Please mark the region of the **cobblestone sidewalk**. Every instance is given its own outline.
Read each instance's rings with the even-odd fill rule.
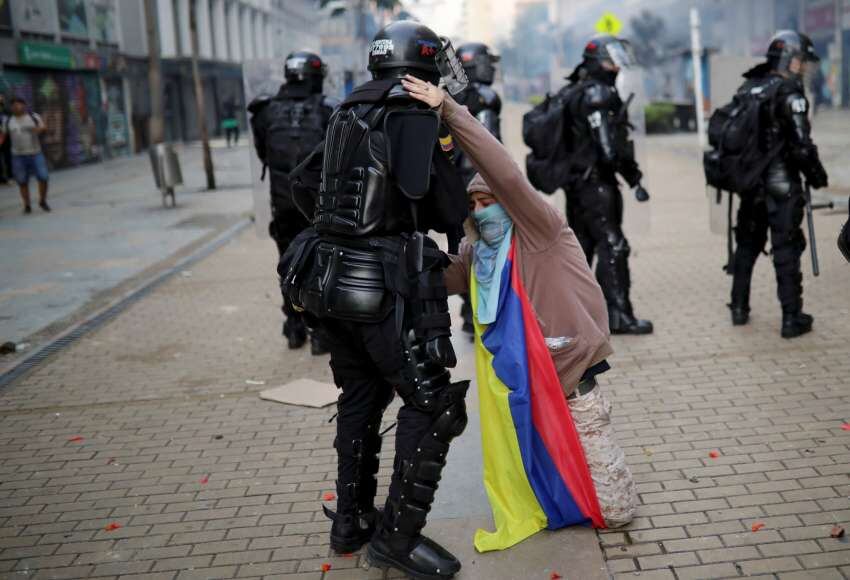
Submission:
[[[304,410],[259,401],[256,392],[299,376],[330,381],[326,359],[285,351],[280,335],[272,245],[248,233],[170,281],[105,325],[0,392],[0,578],[211,578],[260,577],[298,579],[381,578],[381,572],[360,569],[362,557],[330,557],[320,502],[333,488],[334,462],[332,409]],[[841,428],[849,420],[850,268],[841,261],[833,241],[844,215],[818,215],[823,276],[814,282],[806,271],[806,307],[816,318],[814,333],[791,342],[779,339],[779,315],[772,269],[765,257],[756,268],[751,325],[732,328],[725,305],[730,281],[721,270],[725,241],[709,234],[696,154],[657,139],[651,155],[652,232],[632,236],[634,299],[639,315],[654,319],[657,331],[652,337],[616,338],[612,369],[601,381],[614,400],[617,431],[638,480],[642,503],[638,519],[628,528],[599,535],[610,572],[618,578],[850,578],[850,543],[829,537],[832,526],[850,521],[850,432]],[[579,563],[596,555],[572,549],[561,534],[541,534],[552,553]],[[381,492],[387,483],[391,445],[383,453]],[[522,562],[524,543],[504,556]],[[562,568],[561,576],[581,580],[574,569]],[[470,556],[468,569],[484,558]]]

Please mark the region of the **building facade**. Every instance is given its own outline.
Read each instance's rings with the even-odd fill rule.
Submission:
[[[0,0],[0,95],[23,97],[48,123],[48,132],[43,139],[44,150],[52,168],[76,166],[146,149],[150,108],[145,2],[141,0]],[[221,134],[220,123],[230,104],[243,111],[242,62],[283,57],[290,51],[303,47],[319,49],[316,5],[313,0],[155,0],[156,18],[162,62],[166,138],[174,141],[198,139],[199,127],[191,71],[190,10],[195,10],[199,50],[199,65],[206,102],[206,124],[212,135]]]

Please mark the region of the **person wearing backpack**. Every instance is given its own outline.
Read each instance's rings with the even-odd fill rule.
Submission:
[[[735,229],[736,248],[731,266],[733,278],[730,307],[733,325],[744,325],[749,321],[751,280],[755,263],[766,244],[769,230],[782,315],[781,337],[794,338],[812,330],[813,317],[803,312],[801,258],[807,243],[801,228],[807,196],[800,174],[805,178],[807,187],[818,189],[828,186],[828,178],[812,139],[809,118],[809,103],[805,95],[803,81],[807,65],[820,61],[811,41],[806,35],[792,31],[780,31],[771,40],[767,53],[767,60],[744,73],[745,81],[739,90],[739,95],[768,95],[760,101],[758,129],[741,158],[750,153],[761,162],[739,163],[737,176],[751,172],[754,165],[757,171],[752,187],[745,183],[734,184],[729,189],[740,194],[741,202]]]
[[[23,210],[26,215],[32,213],[29,186],[30,177],[35,177],[38,183],[39,199],[39,207],[46,212],[50,213],[51,209],[47,202],[47,195],[49,176],[47,163],[41,149],[40,135],[46,131],[46,125],[40,116],[28,110],[26,101],[20,97],[14,97],[11,103],[12,115],[5,118],[0,135],[0,146],[8,139],[11,143],[11,166],[12,176],[19,185],[20,193],[24,206]]]
[[[280,88],[276,96],[257,98],[249,104],[250,122],[257,154],[270,176],[272,219],[268,230],[282,257],[294,237],[311,224],[295,207],[290,189],[290,172],[304,160],[323,139],[332,113],[337,103],[322,93],[326,67],[318,55],[308,51],[296,51],[286,57],[284,69],[286,81]],[[285,313],[286,319],[282,330],[290,349],[300,348],[307,342],[308,330],[302,314],[292,311]],[[310,337],[312,355],[327,353],[320,331],[315,328]]]
[[[563,112],[561,120],[564,151],[561,157],[562,176],[560,186],[564,188],[567,199],[567,220],[581,244],[589,263],[597,256],[596,276],[603,290],[608,307],[610,331],[614,334],[644,335],[654,332],[652,322],[635,317],[630,297],[629,245],[622,229],[623,201],[617,177],[621,175],[632,189],[638,201],[648,201],[649,195],[641,185],[642,173],[635,159],[633,144],[630,139],[627,106],[619,96],[615,83],[621,67],[631,64],[631,52],[626,41],[609,35],[601,35],[591,39],[585,47],[582,61],[568,78],[571,82],[558,96]]]

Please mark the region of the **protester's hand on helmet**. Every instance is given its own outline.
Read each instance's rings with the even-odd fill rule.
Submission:
[[[639,184],[634,190],[635,199],[639,202],[645,202],[650,199],[650,195],[643,186]]]
[[[445,92],[440,88],[426,81],[417,78],[411,75],[406,75],[402,80],[402,86],[412,97],[425,103],[432,108],[438,108],[443,102],[445,98]]]

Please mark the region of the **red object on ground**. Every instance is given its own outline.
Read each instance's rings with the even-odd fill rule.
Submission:
[[[84,440],[85,439],[81,436],[78,435],[76,436],[71,437],[67,440],[70,442],[80,442]]]
[[[209,481],[209,475],[206,475],[200,479],[199,482],[201,484],[207,484]]]
[[[114,522],[105,526],[105,530],[108,531],[114,531],[122,527],[122,525],[118,523]]]
[[[762,522],[757,522],[753,523],[751,528],[753,532],[756,532],[765,527],[766,524]]]
[[[552,572],[550,575],[550,580],[557,580],[562,578],[563,577],[556,572]]]
[[[339,555],[344,558],[353,558],[355,554],[351,553],[344,553]]]
[[[714,450],[709,453],[709,457],[713,458],[717,458],[721,455],[719,451]]]
[[[336,497],[335,493],[331,492],[325,492],[323,496],[323,500],[326,501],[331,501],[335,499],[336,499]]]
[[[850,431],[850,423],[845,423],[841,425],[841,429],[845,431]]]
[[[832,529],[830,535],[833,538],[843,538],[845,535],[845,529],[839,525],[835,525]]]
[[[321,566],[322,571],[324,572],[328,572],[332,567],[333,566],[329,563],[323,563]]]

